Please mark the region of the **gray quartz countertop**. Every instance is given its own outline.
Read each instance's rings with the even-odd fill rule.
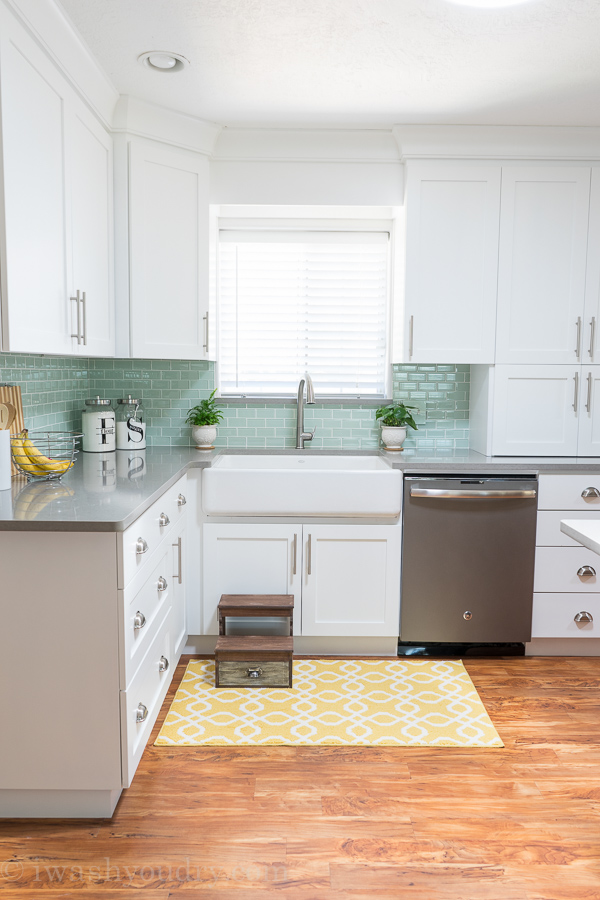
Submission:
[[[486,473],[490,474],[587,473],[600,475],[600,458],[486,457],[474,451],[447,451],[427,452],[407,449],[403,452],[305,449],[241,450],[198,451],[192,448],[155,448],[146,449],[133,458],[125,450],[104,454],[80,453],[75,466],[60,482],[39,482],[28,484],[22,478],[13,478],[12,490],[0,492],[0,530],[97,531],[123,531],[189,469],[210,467],[222,453],[269,454],[307,454],[355,456],[382,456],[392,467],[418,474]]]

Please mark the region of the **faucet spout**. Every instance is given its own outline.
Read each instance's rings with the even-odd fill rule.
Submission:
[[[306,384],[306,404],[311,405],[315,403],[314,385],[310,376],[307,372],[305,378],[301,379],[299,383],[297,399],[297,415],[296,438],[296,449],[304,449],[304,443],[313,439],[316,429],[311,432],[304,432],[304,392]]]

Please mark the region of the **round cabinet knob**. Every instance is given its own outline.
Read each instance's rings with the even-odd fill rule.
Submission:
[[[159,592],[163,592],[167,589],[168,585],[168,583],[166,579],[162,576],[160,576],[157,583],[157,587]]]
[[[148,709],[144,704],[140,703],[136,710],[136,723],[141,723],[145,721],[148,715]]]
[[[180,508],[181,507],[185,506],[187,501],[186,500],[185,496],[183,494],[179,494],[177,498],[177,504]]]
[[[594,568],[590,566],[586,565],[578,568],[577,574],[579,577],[592,576],[596,576],[596,572]]]
[[[163,512],[163,513],[160,514],[159,519],[159,526],[161,527],[165,527],[170,524],[170,520],[167,514]]]
[[[259,667],[253,668],[247,668],[247,676],[250,678],[259,678],[263,674],[263,670]]]
[[[468,621],[472,619],[473,615],[472,612],[467,610],[463,614],[463,618]]]
[[[134,630],[140,630],[145,626],[146,622],[146,617],[141,611],[137,611],[134,618]]]
[[[587,487],[582,491],[581,496],[584,499],[595,499],[600,498],[600,492],[597,488],[593,487]]]
[[[574,617],[575,623],[580,624],[589,624],[593,623],[593,617],[591,613],[586,611],[579,611]]]
[[[169,667],[169,663],[168,659],[164,656],[161,656],[159,662],[158,666],[159,670],[162,673],[168,671]]]
[[[140,555],[146,553],[148,550],[148,545],[146,541],[142,537],[138,537],[136,544],[136,554]]]

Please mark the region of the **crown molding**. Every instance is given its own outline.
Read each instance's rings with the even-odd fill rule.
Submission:
[[[112,129],[114,133],[125,133],[129,135],[150,139],[211,157],[217,140],[222,130],[222,126],[123,94],[119,99],[115,109]]]
[[[318,128],[226,127],[221,133],[215,147],[214,158],[221,162],[359,163],[400,164],[398,149],[390,129],[369,129],[347,128],[325,129]]]
[[[60,5],[54,0],[0,0],[3,5],[27,31],[57,67],[70,85],[97,116],[107,128],[111,127],[114,109],[119,97],[118,92],[89,49]]]
[[[484,159],[594,160],[600,158],[600,127],[493,126],[415,125],[396,125],[392,130],[402,160],[419,159]]]

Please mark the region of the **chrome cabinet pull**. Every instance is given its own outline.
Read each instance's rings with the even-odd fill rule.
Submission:
[[[589,624],[593,623],[593,616],[590,612],[584,611],[579,611],[574,617],[575,623],[580,624]]]
[[[203,318],[205,334],[205,339],[203,344],[203,348],[208,355],[209,326],[209,312],[207,311]]]
[[[82,342],[85,347],[87,344],[87,303],[86,294],[85,290],[82,294],[82,303],[81,301],[82,309]]]
[[[590,323],[590,343],[588,352],[591,359],[593,360],[594,357],[595,341],[596,317],[592,317]]]
[[[176,543],[171,544],[173,547],[177,547],[178,553],[178,570],[174,577],[177,578],[179,584],[182,584],[182,539],[183,538],[179,537]]]
[[[578,404],[579,382],[579,374],[577,371],[574,376],[574,400],[572,404],[574,412],[577,413],[578,409]]]
[[[76,306],[77,326],[76,324],[77,333],[72,333],[71,337],[77,339],[77,344],[80,345],[82,341],[81,328],[81,308],[80,303],[81,299],[79,290],[77,290],[75,297],[70,297],[70,302],[75,302]]]
[[[165,527],[169,525],[170,524],[170,520],[167,514],[163,512],[163,513],[160,514],[159,519],[159,526],[161,527]]]
[[[182,507],[186,505],[186,497],[182,494],[180,493],[177,498],[177,505],[178,507]]]
[[[166,579],[162,576],[160,576],[158,580],[157,587],[157,588],[159,592],[163,592],[167,589],[168,585],[168,583]]]
[[[161,656],[159,661],[158,668],[161,673],[168,671],[169,667],[169,663],[168,659],[164,656]]]
[[[580,359],[581,351],[582,324],[582,320],[579,316],[576,323],[577,331],[577,337],[576,348],[575,353],[578,360]]]
[[[148,709],[144,704],[140,703],[136,710],[136,722],[137,724],[141,723],[145,721],[148,715]]]
[[[470,621],[472,619],[473,615],[474,614],[470,611],[468,610],[463,613],[463,617],[466,621]]]
[[[292,575],[296,576],[297,572],[297,543],[298,535],[294,533],[293,546],[293,552]]]
[[[413,357],[414,336],[414,316],[411,314],[409,322],[409,360]]]
[[[139,537],[136,542],[136,554],[140,555],[146,553],[148,550],[148,543],[141,537]]]
[[[590,566],[586,565],[579,568],[576,574],[580,577],[592,576],[596,576],[596,572],[594,568]]]
[[[591,413],[591,408],[592,386],[592,375],[589,371],[587,378],[587,397],[585,406],[588,413]]]
[[[263,670],[259,667],[249,668],[246,671],[247,676],[250,678],[259,678],[263,674]]]
[[[307,575],[312,575],[312,536],[309,532],[307,546]]]
[[[146,622],[146,617],[141,611],[137,611],[134,618],[134,630],[140,630],[145,626]]]
[[[582,491],[581,496],[584,499],[596,498],[600,498],[600,492],[597,488],[593,487],[587,487]]]

